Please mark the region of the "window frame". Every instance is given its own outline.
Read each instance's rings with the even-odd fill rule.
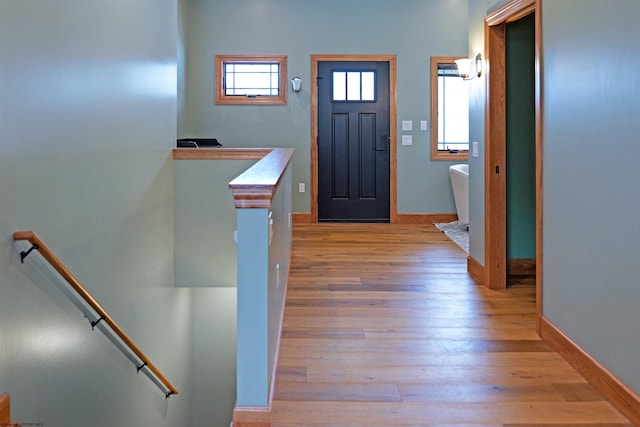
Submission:
[[[215,104],[265,105],[286,105],[288,88],[287,85],[287,55],[215,55]],[[253,97],[237,95],[226,95],[224,81],[224,67],[225,63],[278,63],[279,67],[279,96],[262,95]]]
[[[443,63],[452,63],[457,59],[465,58],[462,56],[433,56],[430,61],[431,77],[431,160],[436,161],[468,161],[469,157],[469,150],[460,150],[455,153],[438,149],[438,64]],[[468,141],[470,146],[471,141]]]

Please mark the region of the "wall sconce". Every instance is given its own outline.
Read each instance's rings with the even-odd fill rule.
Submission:
[[[299,77],[295,77],[290,81],[293,92],[298,93],[301,91],[301,78]]]
[[[481,77],[483,64],[482,57],[480,53],[478,53],[475,58],[475,61],[469,58],[455,60],[458,70],[460,76],[465,80],[470,80],[476,77]]]

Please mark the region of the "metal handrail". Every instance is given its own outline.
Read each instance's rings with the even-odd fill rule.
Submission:
[[[133,341],[120,327],[99,303],[64,265],[33,231],[19,231],[14,233],[13,239],[17,241],[29,241],[33,246],[27,251],[21,253],[21,258],[23,262],[32,250],[38,250],[42,256],[67,282],[76,292],[96,313],[98,317],[97,321],[91,322],[92,327],[95,327],[100,321],[104,321],[122,341],[141,361],[141,365],[137,367],[138,371],[146,368],[153,373],[156,377],[168,390],[165,394],[167,398],[172,395],[179,394],[177,390],[139,348]]]

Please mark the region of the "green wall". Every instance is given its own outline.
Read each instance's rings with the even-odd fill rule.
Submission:
[[[535,19],[534,15],[530,15],[506,26],[505,40],[506,46],[506,196],[507,258],[536,258],[536,252],[535,138],[535,82],[534,77]]]
[[[464,55],[467,51],[467,0],[371,0],[364,2],[357,0],[234,0],[185,0],[185,90],[179,97],[184,103],[179,112],[180,122],[179,135],[184,137],[215,136],[226,146],[283,146],[296,148],[293,166],[293,183],[306,182],[308,191],[303,194],[293,193],[293,212],[309,212],[311,103],[310,96],[310,58],[312,54],[397,54],[398,88],[398,141],[401,142],[401,120],[413,120],[414,131],[403,133],[413,135],[413,146],[398,145],[398,212],[456,212],[447,169],[451,162],[430,162],[429,132],[419,130],[419,121],[430,118],[429,60],[432,55]],[[284,54],[288,56],[288,77],[298,76],[302,77],[302,90],[299,94],[289,93],[288,106],[234,106],[214,104],[214,58],[215,54]]]

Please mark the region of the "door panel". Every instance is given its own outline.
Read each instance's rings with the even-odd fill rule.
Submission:
[[[348,176],[349,168],[348,161],[349,157],[348,153],[349,129],[349,118],[348,114],[336,114],[332,116],[333,121],[332,150],[333,155],[331,160],[333,160],[331,169],[332,175],[331,185],[332,191],[332,199],[348,199],[349,195],[349,181]]]
[[[360,177],[360,198],[376,198],[376,161],[375,157],[376,153],[375,148],[376,135],[375,122],[375,115],[371,114],[359,114],[359,142],[361,165],[371,165],[371,167],[359,167]]]
[[[320,221],[343,221],[388,222],[390,209],[389,190],[390,161],[389,138],[389,62],[319,62],[318,67],[318,216]],[[354,101],[351,93],[346,97],[352,100],[333,101],[334,91],[332,80],[334,72],[375,72],[375,100]],[[370,98],[368,94],[362,97]]]

